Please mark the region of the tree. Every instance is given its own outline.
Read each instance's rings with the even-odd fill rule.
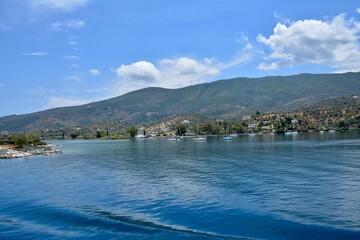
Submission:
[[[201,132],[202,132],[206,134],[212,134],[212,124],[210,123],[206,123],[202,125],[201,126],[201,130],[200,128]]]
[[[342,122],[341,120],[338,124],[338,127],[343,130],[347,130],[349,128],[349,124],[342,120]]]
[[[4,135],[2,134],[0,134],[0,144],[2,144],[6,143],[6,139]]]
[[[18,135],[13,135],[9,136],[9,141],[14,144],[18,146],[19,147],[23,147],[23,146],[28,144],[28,142],[27,138],[25,134],[20,134]]]
[[[223,129],[223,127],[222,126],[218,124],[214,124],[211,128],[211,134],[215,134],[216,135],[220,134],[220,133]]]
[[[243,126],[241,125],[237,125],[234,130],[237,134],[244,133],[245,132]]]
[[[137,127],[135,126],[131,126],[128,131],[128,133],[129,133],[131,138],[134,138],[136,135],[138,131]]]
[[[96,137],[99,138],[101,138],[105,136],[105,132],[102,130],[100,131],[99,129],[96,133]]]
[[[186,127],[185,125],[181,123],[182,124],[177,125],[176,128],[176,135],[183,136],[185,135],[186,131]]]
[[[40,139],[39,135],[38,135],[34,133],[29,133],[27,136],[27,137],[29,144],[36,144],[41,142]]]
[[[73,139],[75,139],[81,134],[79,132],[75,131],[74,131],[70,133],[70,137]]]
[[[284,118],[286,119],[285,120],[286,124],[291,124],[292,118],[288,116]]]

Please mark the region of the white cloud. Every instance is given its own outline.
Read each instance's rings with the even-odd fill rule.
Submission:
[[[207,77],[217,75],[220,71],[217,66],[217,61],[213,58],[205,58],[201,61],[185,57],[179,57],[181,58],[162,59],[158,60],[157,64],[155,65],[149,62],[143,61],[136,62],[128,65],[122,65],[114,71],[117,74],[118,78],[112,88],[115,94],[117,95],[142,88],[154,86],[158,87],[173,88],[183,87],[198,83],[203,82]]]
[[[247,64],[254,58],[255,54],[250,50],[253,48],[244,48],[243,50],[236,55],[235,56],[233,59],[227,62],[221,63],[218,64],[218,68],[221,70],[230,69],[235,67],[239,67],[243,66]]]
[[[206,63],[203,64],[199,62],[189,58],[183,57],[179,57],[181,58],[169,59],[163,59],[159,61],[161,66],[165,68],[170,68],[171,71],[175,71],[175,74],[180,75],[195,75],[199,74],[204,75],[210,74],[209,75],[219,74],[219,70],[215,67],[205,66]],[[204,60],[209,63],[209,59]]]
[[[38,51],[39,52],[24,53],[23,54],[23,55],[28,56],[44,56],[48,54],[46,52]]]
[[[356,11],[359,15],[360,13],[360,8],[359,8],[357,9],[356,10]]]
[[[270,48],[270,54],[265,56],[265,61],[258,66],[259,69],[264,70],[275,69],[281,67],[298,65],[303,64],[314,64],[323,65],[339,69],[360,69],[360,46],[358,36],[360,32],[360,23],[353,19],[345,20],[345,13],[337,16],[330,21],[312,20],[306,20],[294,22],[288,26],[279,22],[274,29],[274,33],[267,38],[260,34],[256,40]]]
[[[243,49],[241,50],[251,50],[253,47],[249,40],[248,35],[242,32],[241,33],[240,32],[236,38],[235,37],[235,42],[236,42],[241,45],[243,45]]]
[[[30,2],[33,7],[37,9],[45,9],[43,10],[50,9],[67,11],[71,11],[79,7],[81,7],[85,5],[88,1],[89,0],[31,0],[31,2]]]
[[[100,71],[96,69],[93,69],[89,70],[89,73],[93,76],[99,75],[100,73]]]
[[[85,26],[85,22],[81,20],[68,20],[64,21],[57,21],[50,24],[50,27],[55,30],[60,31],[58,30],[69,29],[79,29]]]
[[[68,56],[63,56],[64,59],[75,61],[79,61],[80,59],[78,56],[74,55],[66,55]]]
[[[285,24],[289,25],[293,23],[291,20],[291,19],[285,17],[283,13],[279,12],[274,12],[274,16],[276,20],[283,24]]]
[[[160,77],[160,73],[158,70],[152,63],[144,61],[140,61],[128,65],[124,65],[122,64],[119,68],[115,70],[118,76],[128,80],[143,81],[147,82],[150,81],[150,82],[154,81]]]
[[[90,102],[94,100],[89,100],[73,97],[50,97],[45,107],[47,109],[51,108],[55,108],[69,106],[73,106],[82,105]]]
[[[262,62],[264,63],[260,63],[258,67],[259,69],[264,70],[271,70],[278,69],[280,67],[279,63],[275,62],[269,63]]]
[[[343,73],[347,73],[351,72],[356,73],[360,72],[360,69],[339,69],[341,70],[336,70],[331,73],[334,73],[339,74]]]
[[[174,88],[183,87],[202,82],[220,73],[220,69],[218,68],[218,64],[215,58],[205,58],[201,60],[196,60],[191,58],[183,57],[178,58],[166,59],[161,59],[158,61],[159,69],[161,73],[161,77],[157,83],[159,86],[167,88]]]
[[[160,59],[154,64],[149,62],[143,61],[136,62],[128,65],[122,65],[113,71],[117,74],[117,78],[114,82],[114,85],[108,88],[113,91],[112,95],[117,95],[144,88],[149,87],[177,88],[202,83],[213,80],[222,71],[231,68],[242,66],[250,62],[254,56],[252,48],[247,47],[246,46],[232,59],[228,62],[219,62],[214,58],[204,58],[200,60],[184,57]]]

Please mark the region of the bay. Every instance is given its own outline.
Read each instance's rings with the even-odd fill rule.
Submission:
[[[360,132],[337,132],[333,133],[300,133],[296,135],[274,135],[240,136],[226,142],[221,137],[210,137],[204,142],[197,142],[189,137],[179,142],[158,139],[105,141],[51,141],[55,148],[63,150],[63,155],[38,156],[0,161],[0,239],[7,239],[177,239],[360,239]]]

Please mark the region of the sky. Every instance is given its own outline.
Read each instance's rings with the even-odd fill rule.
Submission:
[[[57,107],[78,105],[119,96],[131,91],[149,87],[178,88],[223,79],[238,77],[260,77],[274,75],[290,75],[302,73],[336,73],[360,71],[360,0],[218,0],[25,0],[0,0],[0,116],[29,113]]]

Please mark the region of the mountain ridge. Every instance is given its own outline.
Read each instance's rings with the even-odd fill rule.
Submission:
[[[344,73],[342,74],[301,74],[289,76],[272,76],[257,78],[250,78],[246,77],[227,79],[175,89],[169,89],[157,87],[151,87],[133,91],[117,97],[73,107],[65,107],[50,109],[29,114],[5,116],[0,118],[0,131],[36,131],[46,129],[57,129],[111,122],[125,125],[149,123],[159,121],[172,116],[191,114],[199,114],[216,118],[239,118],[245,115],[250,115],[256,111],[269,112],[269,111],[278,112],[290,111],[303,108],[322,100],[360,93],[360,73]]]

